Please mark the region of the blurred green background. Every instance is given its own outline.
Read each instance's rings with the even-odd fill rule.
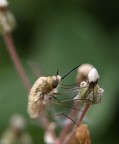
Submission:
[[[25,0],[23,1],[9,0],[10,9],[15,15],[17,22],[17,27],[13,34],[14,39],[18,54],[21,59],[25,69],[32,83],[36,80],[31,68],[28,64],[28,61],[32,61],[37,63],[39,67],[39,72],[46,76],[55,74],[58,68],[61,75],[62,75],[70,69],[79,64],[90,63],[96,67],[100,75],[99,85],[105,90],[101,104],[92,106],[87,114],[88,124],[90,129],[92,144],[103,144],[107,143],[110,144],[114,143],[115,144],[119,143],[118,132],[119,134],[119,122],[118,124],[119,112],[118,108],[119,102],[119,75],[118,77],[119,69],[119,64],[118,60],[119,54],[119,2],[117,1],[81,0],[66,0],[62,1],[50,0]],[[11,60],[1,35],[0,38],[0,135],[6,127],[10,116],[15,113],[20,113],[24,115],[28,122],[28,131],[33,137],[34,144],[43,144],[43,131],[34,120],[30,119],[27,113],[27,93],[20,78],[17,73]],[[65,81],[70,84],[69,76]],[[75,80],[74,76],[71,76],[71,81]]]

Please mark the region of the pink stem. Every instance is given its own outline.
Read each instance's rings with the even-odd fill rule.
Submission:
[[[31,85],[23,68],[19,58],[15,49],[15,48],[12,37],[10,33],[4,33],[3,37],[9,53],[14,64],[16,69],[18,72],[24,84],[24,85],[28,92],[29,92],[29,91],[31,87]]]
[[[64,127],[60,134],[59,139],[59,141],[60,139],[59,144],[62,144],[62,142],[66,137],[67,133],[71,127],[72,126],[72,122],[70,121],[68,121],[67,125]],[[69,117],[74,118],[76,116],[77,112],[77,110],[76,109],[72,109],[69,115]],[[72,107],[77,107],[75,108],[79,107],[80,101],[74,101],[74,105],[73,103],[74,106]]]
[[[78,124],[78,127],[80,125],[86,113],[90,106],[90,104],[86,103],[84,106],[81,114],[77,124]]]
[[[80,116],[78,121],[77,123],[78,127],[81,123],[86,113],[90,106],[90,104],[86,103],[83,107],[83,109]],[[70,144],[70,143],[72,139],[75,135],[77,127],[76,125],[71,133],[70,137],[67,139],[66,140],[63,144]]]

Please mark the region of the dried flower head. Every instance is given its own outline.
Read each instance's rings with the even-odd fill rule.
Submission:
[[[13,31],[16,26],[16,22],[14,17],[12,13],[8,10],[8,4],[6,0],[0,0],[0,32],[3,33],[9,32]]]
[[[88,127],[86,124],[82,124],[78,127],[77,127],[75,135],[73,139],[72,140],[71,144],[91,144],[90,135]]]
[[[102,88],[101,89],[97,83],[94,87],[89,87],[89,84],[85,82],[83,81],[82,83],[81,81],[80,88],[78,95],[73,99],[81,99],[79,100],[85,103],[93,104],[97,104],[102,102],[101,101],[102,95],[104,91]],[[84,82],[85,83],[85,87],[84,84]]]
[[[79,83],[79,87],[80,87],[78,95],[73,99],[81,99],[79,100],[85,103],[93,104],[97,104],[101,102],[102,95],[104,91],[98,84],[99,75],[96,69],[96,67],[95,69],[92,65],[88,64],[83,64],[85,65],[80,66],[78,70],[78,75],[77,80]]]

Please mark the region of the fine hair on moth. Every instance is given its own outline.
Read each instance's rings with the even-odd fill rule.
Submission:
[[[43,77],[39,77],[35,82],[30,90],[28,98],[28,112],[31,118],[39,118],[51,104],[52,103],[53,103],[64,106],[65,107],[69,107],[64,105],[65,104],[59,103],[61,102],[56,96],[59,95],[58,90],[59,85],[60,87],[60,82],[73,71],[79,67],[81,65],[79,65],[77,66],[72,69],[62,77],[59,75],[58,74],[58,69],[56,75],[54,76]],[[66,117],[70,119],[75,123],[72,119],[65,115],[66,114],[57,114],[57,116],[60,115],[59,116],[61,115]],[[53,101],[54,98],[57,102],[60,102],[58,103],[54,102]],[[77,110],[79,109],[73,108]]]

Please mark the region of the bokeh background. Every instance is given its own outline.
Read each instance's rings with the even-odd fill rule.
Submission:
[[[107,143],[110,144],[114,143],[115,144],[119,143],[119,124],[118,120],[119,116],[119,112],[118,108],[119,102],[119,75],[118,77],[119,69],[119,64],[118,60],[119,54],[119,5],[118,1],[86,0],[67,0],[61,1],[57,0],[25,0],[23,1],[9,0],[10,9],[15,15],[17,22],[17,27],[13,34],[14,41],[20,58],[32,84],[36,78],[33,73],[32,68],[28,65],[29,61],[37,64],[37,69],[34,65],[34,70],[39,70],[39,74],[44,75],[54,75],[59,67],[60,74],[62,75],[76,65],[84,63],[91,63],[96,67],[100,75],[99,85],[105,90],[101,104],[92,106],[89,111],[86,118],[90,129],[92,144],[103,144]],[[2,36],[0,36],[0,135],[6,129],[10,116],[15,113],[20,113],[24,115],[27,120],[28,124],[27,130],[33,137],[34,144],[43,144],[43,131],[36,122],[30,119],[27,113],[27,100],[28,94],[25,89],[20,78],[17,73],[11,60],[3,40]],[[68,82],[75,80],[73,74],[66,79],[67,84]]]

